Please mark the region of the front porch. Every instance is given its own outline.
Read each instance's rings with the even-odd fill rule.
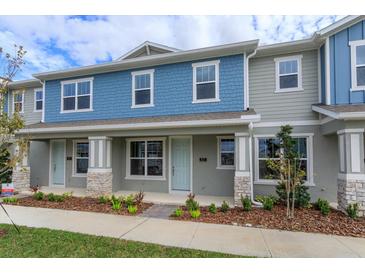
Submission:
[[[150,203],[156,204],[179,205],[184,205],[187,198],[186,195],[171,193],[145,192],[145,196],[144,201]],[[218,196],[200,195],[196,195],[196,199],[201,206],[208,206],[212,203],[216,204],[217,206],[221,205],[224,200],[231,206],[235,204],[232,196]],[[44,186],[39,190],[46,194],[51,193],[58,194],[62,194],[66,192],[72,192],[74,196],[79,197],[83,197],[87,196],[86,188],[68,188],[48,187]],[[114,195],[119,196],[126,196],[130,194],[135,194],[137,191],[125,191],[121,190],[113,193]]]

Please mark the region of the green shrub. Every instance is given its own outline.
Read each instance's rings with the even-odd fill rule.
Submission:
[[[121,199],[118,198],[113,195],[111,201],[113,211],[114,210],[119,210],[121,207],[122,203]]]
[[[57,202],[64,202],[65,198],[63,195],[54,195],[54,201]]]
[[[47,195],[47,200],[53,202],[55,201],[55,194],[54,193],[50,193],[48,194]]]
[[[131,194],[127,196],[123,199],[122,198],[124,205],[125,203],[126,208],[127,207],[131,206],[135,204],[135,199],[133,198],[135,198],[133,194]]]
[[[294,204],[295,202],[295,207],[308,207],[310,204],[311,197],[308,191],[308,187],[304,185],[305,183],[304,181],[295,187],[295,199]],[[276,187],[276,192],[279,198],[279,202],[286,203],[287,198],[287,194],[286,190],[285,185],[284,183],[279,183]],[[290,204],[293,196],[293,194],[291,191],[289,195],[290,199]]]
[[[65,199],[71,198],[73,196],[73,192],[66,192],[62,194],[62,197]]]
[[[208,208],[209,212],[215,214],[216,214],[217,210],[216,205],[214,203],[210,204],[210,206]]]
[[[200,217],[201,213],[199,209],[195,210],[191,210],[190,213],[191,217],[195,219]]]
[[[109,203],[110,202],[110,198],[107,196],[101,195],[103,196],[99,196],[98,199],[98,203],[103,204]]]
[[[135,205],[129,205],[128,207],[128,211],[129,213],[134,215],[135,214],[137,213],[138,207]]]
[[[275,202],[275,198],[274,198],[271,196],[262,196],[258,198],[257,201],[261,202],[263,205],[263,209],[271,211],[273,207]]]
[[[358,204],[356,203],[352,204],[349,204],[347,208],[346,207],[346,211],[349,217],[353,219],[356,219],[358,216]]]
[[[272,200],[274,205],[279,203],[279,198],[273,195],[266,196],[262,195],[257,195],[255,198],[255,200],[263,204],[266,199],[269,198]]]
[[[6,203],[13,204],[11,203],[15,203],[19,200],[15,197],[5,197],[4,199],[3,197],[3,202]]]
[[[252,209],[252,202],[250,198],[248,196],[244,197],[241,194],[241,203],[244,211],[251,211]]]
[[[174,215],[175,217],[179,217],[183,215],[183,210],[181,208],[177,208],[176,210],[175,208]]]
[[[321,211],[322,215],[326,216],[327,215],[330,213],[330,209],[329,202],[326,200],[320,198],[317,200],[316,207],[317,209]]]
[[[38,200],[43,200],[45,196],[43,192],[38,192],[40,191],[36,192],[33,194],[33,197],[34,199],[40,201]]]
[[[225,201],[224,200],[221,206],[221,212],[225,212],[224,213],[228,211],[229,210],[229,206],[227,202]]]
[[[189,193],[188,198],[185,203],[186,206],[188,211],[192,211],[192,210],[194,211],[199,209],[199,203],[195,200],[195,196],[194,194],[190,194]]]

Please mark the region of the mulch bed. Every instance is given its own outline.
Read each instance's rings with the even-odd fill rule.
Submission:
[[[62,202],[53,202],[46,200],[37,200],[32,197],[27,197],[23,198],[19,198],[16,203],[11,203],[11,205],[15,205],[33,207],[37,207],[58,209],[71,210],[92,212],[105,213],[121,215],[133,215],[128,212],[127,207],[123,207],[119,210],[113,210],[110,203],[103,204],[99,203],[98,199],[94,198],[86,197],[71,197],[67,198]],[[138,208],[136,215],[140,214],[150,207],[153,203],[141,203]]]
[[[207,207],[200,207],[201,215],[198,219],[192,219],[189,213],[184,207],[184,214],[180,217],[171,216],[170,218],[176,220],[194,221],[201,222],[255,227],[293,231],[297,231],[318,233],[331,234],[343,236],[361,237],[365,237],[365,218],[359,218],[355,220],[351,219],[342,212],[332,209],[328,216],[323,216],[319,211],[312,208],[300,208],[295,210],[295,219],[286,219],[286,207],[282,205],[276,205],[270,212],[261,208],[254,208],[250,211],[246,212],[241,208],[231,208],[225,213],[219,211],[215,214],[209,212]]]

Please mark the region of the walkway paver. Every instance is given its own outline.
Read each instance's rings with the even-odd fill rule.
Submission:
[[[51,209],[15,206],[5,205],[7,210],[17,224],[32,227],[43,227],[103,236],[160,244],[165,245],[215,251],[248,256],[267,257],[365,257],[365,238],[342,237],[310,233],[294,232],[265,229],[241,227],[237,226],[178,221],[135,216],[133,217],[98,213],[71,211]],[[0,223],[10,223],[4,212],[0,211]]]
[[[168,219],[177,207],[176,205],[169,205],[155,204],[150,207],[144,212],[139,216],[144,217],[151,218]]]

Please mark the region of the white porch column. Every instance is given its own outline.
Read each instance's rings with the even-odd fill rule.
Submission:
[[[241,195],[246,198],[246,196],[250,197],[252,189],[251,190],[250,176],[249,147],[249,133],[235,133],[235,166],[234,189],[234,197],[235,205],[237,206],[241,205]]]
[[[14,185],[14,190],[20,192],[25,191],[29,191],[30,187],[30,177],[29,154],[29,143],[27,143],[25,151],[22,158],[19,163],[16,164],[15,168],[13,168],[12,177],[12,181]],[[18,155],[19,151],[19,147],[20,146],[16,145],[14,151],[15,149],[15,155]]]
[[[338,191],[337,195],[338,199],[338,205],[340,210],[345,211],[348,205],[354,203],[358,203],[359,207],[359,214],[364,217],[365,213],[365,181],[364,158],[364,129],[346,129],[337,131],[338,137],[339,165],[338,182]]]
[[[87,195],[92,196],[96,196],[108,194],[112,194],[112,182],[113,178],[112,167],[112,138],[104,136],[93,136],[89,138],[89,166],[87,176]]]

